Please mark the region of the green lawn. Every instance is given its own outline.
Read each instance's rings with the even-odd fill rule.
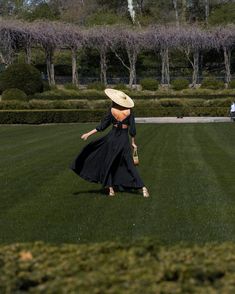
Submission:
[[[133,240],[144,237],[154,237],[164,243],[172,244],[180,241],[197,242],[235,240],[235,124],[230,123],[218,124],[150,124],[146,125],[138,124],[136,141],[139,148],[140,165],[138,169],[152,196],[146,200],[141,194],[127,193],[120,193],[113,199],[102,194],[101,185],[87,182],[80,178],[67,167],[86,143],[79,138],[82,133],[93,128],[96,124],[32,126],[0,126],[0,243],[25,242],[39,240],[55,243],[76,243],[93,242],[118,239],[124,240]],[[88,139],[89,141],[105,133],[99,133]]]

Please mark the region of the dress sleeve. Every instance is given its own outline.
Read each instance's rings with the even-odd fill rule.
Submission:
[[[135,137],[136,133],[136,131],[135,118],[133,113],[131,109],[130,120],[130,124],[129,133],[131,137]]]
[[[104,131],[111,123],[111,117],[110,108],[108,112],[104,117],[103,117],[100,123],[96,126],[96,130],[99,131]]]

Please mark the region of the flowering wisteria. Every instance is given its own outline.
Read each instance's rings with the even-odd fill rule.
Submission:
[[[25,51],[25,63],[31,63],[31,49],[36,47],[44,49],[47,68],[48,80],[51,85],[55,84],[53,57],[56,50],[71,50],[72,78],[73,84],[78,85],[77,67],[76,58],[79,51],[86,47],[96,49],[100,55],[101,80],[106,86],[107,82],[107,73],[108,63],[107,56],[108,52],[113,52],[115,57],[119,60],[121,65],[129,71],[129,84],[131,88],[136,82],[136,65],[139,54],[144,50],[151,50],[161,57],[162,64],[161,75],[162,75],[161,84],[170,84],[170,52],[174,50],[178,50],[184,53],[193,70],[192,81],[194,87],[198,82],[199,60],[199,56],[208,50],[215,49],[222,53],[224,57],[225,75],[225,80],[228,84],[231,79],[230,65],[231,53],[235,46],[235,26],[231,25],[209,29],[204,29],[194,26],[153,26],[138,30],[131,27],[109,26],[99,26],[87,29],[83,29],[78,26],[63,23],[39,21],[29,24],[28,22],[0,20],[0,61],[8,66],[13,62],[15,54],[21,50]]]

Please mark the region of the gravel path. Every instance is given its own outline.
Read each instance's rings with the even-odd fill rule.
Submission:
[[[181,118],[173,117],[136,117],[135,119],[137,123],[203,123],[222,122],[232,122],[232,120],[228,117],[185,117]]]

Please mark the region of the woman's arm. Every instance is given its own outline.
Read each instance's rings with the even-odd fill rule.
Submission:
[[[133,148],[137,148],[137,145],[135,143],[135,137],[131,137],[131,144]]]
[[[88,137],[93,134],[97,132],[101,132],[105,130],[111,123],[111,112],[110,107],[108,111],[106,114],[102,119],[98,125],[97,124],[96,128],[87,133],[83,134],[80,139],[87,140]]]
[[[131,109],[130,122],[130,124],[129,133],[131,137],[131,144],[133,148],[137,148],[137,145],[135,143],[136,130],[135,119],[134,115]]]
[[[85,133],[81,136],[81,139],[86,140],[87,140],[88,137],[93,134],[97,132],[97,129],[92,129],[94,130],[89,131],[91,132]]]

